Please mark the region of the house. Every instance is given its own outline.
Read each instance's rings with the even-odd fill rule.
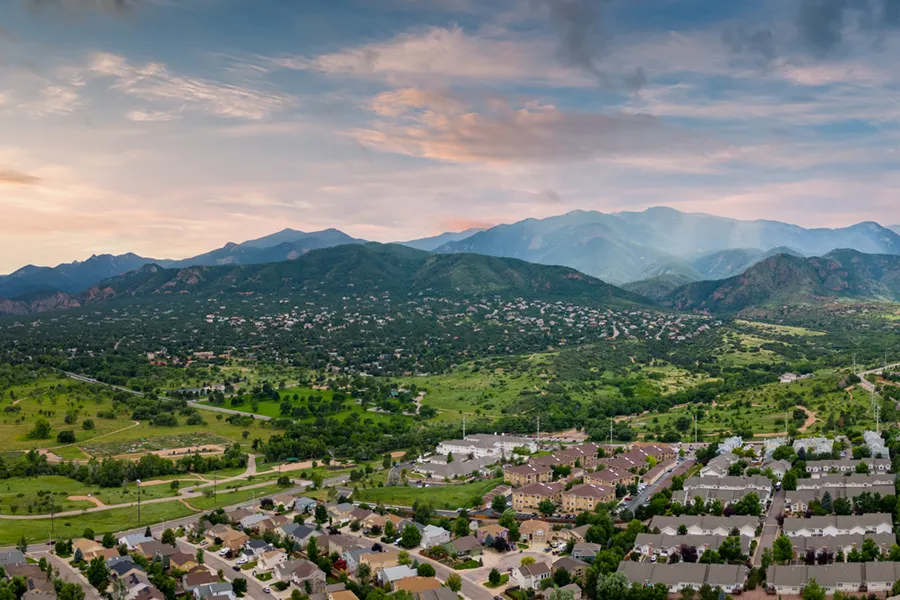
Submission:
[[[721,587],[725,593],[732,594],[742,589],[749,573],[747,567],[740,565],[707,565],[696,563],[662,564],[657,563],[624,561],[619,566],[617,572],[622,573],[630,583],[637,583],[644,586],[665,585],[671,594],[679,593],[684,587],[690,586],[696,590],[705,584],[715,587]]]
[[[306,497],[297,497],[294,502],[294,510],[299,513],[313,513],[318,503],[319,502],[314,499]]]
[[[789,384],[797,381],[800,378],[796,374],[792,373],[785,373],[779,377],[779,382],[783,384]]]
[[[783,460],[778,460],[776,461],[772,461],[764,465],[764,470],[768,469],[777,480],[782,480],[784,476],[793,466],[787,461]]]
[[[881,459],[889,457],[889,452],[885,445],[884,440],[879,432],[869,430],[865,430],[863,434],[864,439],[872,457]]]
[[[137,546],[136,551],[138,552],[151,562],[157,559],[162,560],[164,567],[169,567],[169,558],[180,551],[170,545],[152,539],[151,541],[142,543]]]
[[[282,515],[275,515],[258,523],[257,528],[260,534],[277,531],[282,527],[288,524],[292,523],[292,521],[289,517]]]
[[[797,484],[797,490],[812,489],[817,489],[825,487],[866,488],[874,488],[878,486],[893,486],[895,478],[893,474],[885,473],[861,474],[852,473],[843,475],[837,474],[822,474],[817,479],[807,478],[798,479]]]
[[[868,593],[890,592],[896,581],[900,580],[900,563],[892,562],[866,562],[864,564],[865,584]]]
[[[440,527],[430,525],[426,525],[422,532],[421,545],[425,548],[431,548],[435,546],[443,545],[450,541],[451,536],[450,532]]]
[[[373,511],[365,509],[360,508],[356,508],[350,512],[349,517],[350,522],[359,522],[361,523],[374,514]]]
[[[260,513],[261,514],[253,514],[245,517],[240,520],[238,524],[242,528],[246,530],[251,530],[258,529],[258,525],[269,518],[268,515]]]
[[[326,592],[326,600],[360,600],[352,591],[344,589],[345,590],[341,590],[333,592]]]
[[[550,577],[551,573],[549,566],[545,563],[541,562],[534,562],[536,563],[525,565],[521,565],[512,569],[510,578],[521,588],[535,590],[539,589],[541,581]]]
[[[123,545],[130,551],[135,550],[139,544],[145,543],[153,541],[153,537],[148,537],[140,533],[136,533],[123,536],[118,541],[118,545]]]
[[[6,566],[18,564],[25,564],[27,561],[25,555],[17,549],[12,551],[0,552],[0,566],[6,567]]]
[[[865,565],[861,563],[836,563],[825,566],[808,566],[786,567],[776,566],[770,567],[768,573],[772,578],[767,577],[767,587],[771,592],[785,594],[799,593],[810,579],[815,579],[819,585],[825,588],[827,594],[832,594],[836,591],[847,593],[858,593],[865,582]],[[787,591],[796,589],[797,592]]]
[[[774,565],[769,567],[767,574],[767,589],[772,593],[776,593],[780,595],[799,595],[807,582],[807,566],[790,566]]]
[[[129,554],[125,556],[115,557],[107,560],[106,564],[111,576],[114,580],[118,579],[125,578],[134,571],[145,572],[143,567],[137,564]]]
[[[342,503],[340,504],[332,504],[327,506],[327,514],[336,522],[342,522],[347,521],[351,518],[351,514],[356,508],[352,503]]]
[[[255,538],[247,541],[242,550],[242,554],[250,559],[257,559],[266,552],[273,549],[271,544],[269,544],[262,539]]]
[[[182,586],[186,593],[193,595],[194,588],[218,582],[219,580],[217,574],[214,573],[204,568],[205,569],[198,569],[184,575],[181,580]]]
[[[534,544],[545,544],[552,540],[552,526],[547,522],[535,519],[532,519],[521,523],[519,529],[522,540]]]
[[[616,498],[615,493],[615,487],[604,487],[593,484],[584,484],[574,486],[570,490],[562,492],[562,507],[564,512],[571,513],[575,513],[583,511],[593,511],[600,504],[615,502]]]
[[[223,530],[219,530],[219,535],[213,535],[214,539],[221,539],[221,547],[230,549],[233,552],[239,552],[243,545],[250,539],[248,535],[240,531],[239,531],[227,527]]]
[[[770,492],[772,487],[772,483],[770,479],[762,475],[747,476],[697,477],[692,477],[684,481],[684,490],[695,490],[708,489],[738,491],[747,490],[757,492],[760,497],[767,496]]]
[[[728,536],[732,530],[737,529],[740,535],[753,538],[756,534],[756,530],[759,525],[758,517],[746,516],[718,517],[710,515],[704,516],[696,516],[684,515],[679,517],[669,516],[653,516],[650,525],[650,530],[669,535],[677,535],[681,526],[685,527],[688,535],[717,535]]]
[[[562,557],[553,563],[552,570],[554,572],[560,569],[567,571],[572,578],[580,579],[584,577],[589,566],[587,562],[571,557]]]
[[[318,566],[307,560],[302,559],[283,563],[280,567],[291,564],[294,568],[290,571],[289,580],[292,584],[304,589],[308,589],[308,593],[323,593],[326,583],[326,575]],[[276,574],[279,567],[275,567]]]
[[[55,594],[55,589],[53,584],[46,573],[43,572],[36,564],[20,563],[5,566],[7,578],[12,579],[18,576],[25,580],[26,587],[26,591],[38,591],[47,594]]]
[[[555,537],[560,540],[566,542],[573,540],[577,543],[585,541],[585,537],[590,526],[588,525],[581,526],[569,529],[562,529],[555,532]]]
[[[473,536],[467,536],[450,541],[444,547],[450,556],[477,556],[481,554],[482,546],[478,539]]]
[[[280,581],[292,581],[294,573],[299,570],[298,578],[302,579],[307,578],[316,579],[312,572],[318,569],[317,565],[305,559],[295,559],[276,564],[273,568],[273,579]],[[322,573],[322,581],[324,586],[324,573]]]
[[[225,513],[229,519],[231,523],[237,525],[244,519],[255,514],[257,514],[248,509],[244,508],[239,508]]]
[[[282,537],[292,541],[302,547],[306,547],[310,539],[322,535],[320,531],[304,524],[290,523],[279,528]]]
[[[288,559],[288,555],[281,549],[273,549],[262,553],[263,554],[258,557],[256,570],[262,572],[268,572],[273,570],[277,566],[285,563]]]
[[[195,600],[215,599],[217,600],[227,598],[231,600],[237,599],[230,582],[216,582],[193,587],[192,594]]]
[[[806,461],[806,472],[810,474],[813,479],[819,478],[823,474],[837,474],[856,473],[860,464],[866,464],[869,473],[888,473],[891,468],[891,461],[885,458],[883,459],[868,458],[862,459],[820,460]]]
[[[91,539],[81,538],[73,542],[73,552],[80,550],[83,558],[87,563],[97,557],[101,557],[105,560],[115,557],[119,555],[117,548],[105,548],[100,544]]]
[[[345,551],[341,556],[341,558],[346,564],[346,571],[349,573],[356,573],[361,563],[361,557],[366,554],[371,553],[372,549],[361,547],[356,548]]]
[[[476,537],[481,544],[486,545],[490,545],[498,538],[506,540],[508,539],[509,530],[497,524],[490,524],[481,527],[476,530]]]
[[[724,506],[729,506],[741,501],[745,497],[750,494],[755,494],[764,509],[770,497],[769,492],[762,493],[752,489],[736,490],[704,489],[695,489],[693,490],[683,490],[673,493],[672,498],[673,502],[677,502],[683,505],[689,505],[695,503],[699,497],[701,504],[707,505],[717,500],[721,501]]]
[[[816,489],[800,489],[785,492],[785,506],[788,511],[794,513],[804,513],[809,507],[810,503],[814,500],[822,500],[826,493],[833,499],[841,498],[854,499],[864,493],[877,494],[882,497],[895,494],[895,489],[893,485],[881,485],[870,488],[854,487],[824,487]]]
[[[775,438],[767,438],[763,443],[763,456],[764,460],[770,460],[775,451],[779,448],[788,444],[788,439],[784,437],[777,437]]]
[[[699,471],[701,477],[722,477],[726,476],[731,465],[739,461],[739,457],[731,452],[726,452],[715,457]]]
[[[327,551],[329,554],[334,553],[341,555],[346,551],[362,547],[359,539],[351,536],[334,535],[318,536],[317,541],[318,547],[323,551]]]
[[[196,556],[183,552],[176,552],[168,557],[168,564],[170,569],[174,569],[183,572],[188,572],[198,566]]]
[[[296,499],[292,496],[288,494],[283,494],[273,497],[272,500],[275,507],[283,506],[286,512],[290,512],[293,508]]]
[[[835,554],[839,551],[843,552],[845,556],[855,549],[860,550],[866,538],[871,538],[882,554],[888,554],[890,547],[894,544],[896,539],[893,534],[882,533],[878,534],[870,533],[868,534],[854,534],[830,536],[812,536],[806,537],[796,536],[791,538],[796,556],[804,557],[810,549],[817,555],[823,552]]]
[[[360,556],[360,563],[369,565],[373,573],[384,569],[399,566],[399,552],[391,550],[384,552],[369,552]]]
[[[734,436],[726,439],[719,443],[718,448],[719,454],[729,453],[738,448],[742,447],[743,443],[743,439],[739,436]]]
[[[713,588],[720,588],[727,594],[738,594],[742,591],[749,573],[747,566],[741,565],[711,564],[708,565],[704,583]]]
[[[504,480],[511,485],[518,487],[534,483],[548,483],[552,480],[553,472],[552,468],[545,466],[527,464],[518,466],[510,465],[506,465],[503,470],[504,476]]]
[[[393,591],[405,591],[414,595],[430,590],[435,590],[441,588],[442,584],[434,577],[424,577],[418,576],[404,578],[394,582],[393,587]]]
[[[812,453],[817,455],[826,454],[831,454],[833,450],[833,440],[820,437],[796,439],[793,444],[793,449],[798,453],[802,451],[808,454]]]
[[[456,592],[454,592],[448,587],[439,587],[441,588],[426,590],[415,594],[416,600],[458,600],[458,596]]]
[[[576,543],[571,554],[572,557],[579,560],[588,560],[592,561],[603,548],[600,544],[583,542],[584,543]]]
[[[559,482],[553,483],[536,483],[527,485],[513,491],[513,507],[517,512],[521,512],[529,510],[537,510],[541,502],[545,500],[549,500],[557,504],[561,502],[562,498],[563,484]]]
[[[413,466],[414,471],[439,480],[448,480],[468,477],[489,471],[489,467],[497,462],[498,458],[494,456],[475,457],[470,460],[456,460],[449,462],[439,460],[425,461],[419,461]]]
[[[807,519],[785,519],[783,526],[783,532],[789,537],[832,536],[855,534],[880,533],[892,533],[892,519],[890,514],[882,513],[872,513],[861,515],[835,516],[814,516]]]
[[[383,586],[387,586],[392,589],[395,582],[407,578],[417,576],[417,571],[406,565],[400,565],[384,569],[378,573],[378,581]]]

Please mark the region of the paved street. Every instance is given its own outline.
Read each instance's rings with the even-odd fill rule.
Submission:
[[[785,499],[785,490],[782,489],[774,493],[764,524],[763,531],[753,562],[753,566],[760,567],[762,558],[762,552],[764,548],[771,548],[778,533],[779,529],[777,517],[784,513]]]
[[[231,580],[238,577],[241,577],[247,580],[248,588],[248,596],[253,599],[264,598],[268,595],[264,591],[264,585],[252,576],[252,571],[235,572],[232,567],[215,553],[205,552],[205,564],[209,567],[215,570],[221,570],[226,579]],[[181,539],[178,539],[178,546],[180,550],[192,556],[196,554],[197,547],[192,545]]]
[[[101,600],[101,597],[97,591],[78,570],[72,567],[65,561],[52,554],[45,550],[29,552],[31,555],[38,560],[45,557],[50,564],[59,569],[60,578],[67,583],[72,583],[81,585],[85,592],[85,600]]]
[[[624,503],[623,506],[634,512],[640,506],[649,500],[654,494],[668,486],[674,476],[686,473],[696,462],[692,459],[688,459],[679,464],[673,469],[672,473],[667,473],[654,483],[648,485],[644,490],[634,497],[632,501]]]

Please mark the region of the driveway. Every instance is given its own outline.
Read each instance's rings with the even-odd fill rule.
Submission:
[[[248,588],[247,597],[255,599],[264,599],[269,595],[264,592],[264,586],[252,576],[252,571],[247,571],[235,572],[230,565],[215,554],[210,552],[205,552],[204,560],[206,565],[214,570],[222,570],[226,579],[231,580],[238,577],[242,577],[247,580]],[[197,547],[179,538],[178,543],[179,550],[192,555],[196,554]]]
[[[646,502],[656,493],[670,486],[673,476],[680,475],[686,473],[696,462],[692,459],[688,459],[674,466],[672,473],[667,473],[656,482],[648,485],[644,490],[634,497],[632,501],[624,503],[623,506],[634,512],[640,506]]]
[[[783,513],[785,504],[785,490],[782,489],[774,493],[764,524],[762,535],[753,560],[753,567],[761,567],[762,553],[763,549],[772,547],[775,539],[778,535],[779,529],[777,517]]]

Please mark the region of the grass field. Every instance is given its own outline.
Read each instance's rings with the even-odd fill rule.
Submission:
[[[501,483],[503,479],[491,479],[467,484],[457,485],[434,486],[426,488],[407,486],[372,488],[359,491],[359,500],[375,504],[410,506],[417,501],[428,501],[434,508],[452,510],[461,507],[469,507],[481,504],[481,497]]]
[[[758,322],[752,321],[736,320],[735,324],[751,327],[765,333],[773,334],[781,336],[796,336],[805,337],[826,335],[825,332],[817,331],[801,327],[790,326]]]
[[[26,515],[31,514],[49,514],[50,499],[58,512],[83,509],[95,506],[93,502],[84,500],[68,501],[69,496],[84,496],[91,495],[107,505],[123,504],[137,501],[137,486],[132,484],[125,488],[103,488],[85,485],[67,477],[55,476],[41,476],[32,478],[16,478],[0,482],[0,514]],[[168,485],[162,485],[141,487],[141,500],[174,496],[175,494]],[[0,521],[0,529],[4,525]]]
[[[808,434],[820,433],[830,414],[839,422],[842,412],[854,428],[874,427],[874,422],[868,411],[868,398],[838,389],[836,376],[824,375],[786,385],[777,383],[764,386],[758,389],[736,392],[725,396],[717,401],[716,406],[696,405],[676,408],[666,413],[653,413],[634,418],[629,421],[634,429],[640,434],[652,433],[657,434],[673,429],[680,418],[685,417],[689,420],[696,410],[701,410],[701,418],[698,422],[698,433],[701,438],[713,439],[749,429],[756,435],[785,432],[785,412],[789,422],[797,426],[803,425],[804,421],[793,422],[793,409],[799,404],[815,416],[815,422],[804,432]],[[693,431],[692,425],[684,434],[690,437]]]
[[[187,501],[192,506],[204,510],[209,510],[216,507],[241,503],[256,498],[260,499],[270,495],[276,495],[285,489],[275,484],[268,485],[246,490],[224,490],[220,488],[215,496],[211,498],[192,498]],[[237,485],[247,485],[243,481]]]

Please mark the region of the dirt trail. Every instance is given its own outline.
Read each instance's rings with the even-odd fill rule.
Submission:
[[[140,422],[136,421],[133,421],[133,424],[127,427],[110,432],[91,438],[84,443],[90,442],[92,443],[96,440],[101,439],[105,437],[131,429],[140,425]],[[67,447],[72,446],[76,446],[78,442],[75,443],[62,445],[48,448],[49,450],[53,450]],[[91,455],[80,448],[79,449],[87,455],[89,456]]]
[[[69,496],[67,499],[70,501],[84,501],[93,503],[96,507],[106,507],[106,505],[96,497],[90,496],[76,495],[74,496]]]
[[[191,483],[201,481],[207,481],[202,479],[194,477],[188,477],[171,480],[157,480],[141,481],[138,487],[144,487],[160,485],[165,484],[171,484],[171,481],[175,481],[186,482]]]
[[[195,507],[188,503],[185,499],[179,497],[178,501],[186,507],[191,510],[195,512],[202,512],[202,510]]]
[[[807,414],[807,418],[803,425],[797,430],[800,432],[806,432],[817,420],[816,412],[810,410],[805,407],[801,406],[795,407],[804,410]]]

